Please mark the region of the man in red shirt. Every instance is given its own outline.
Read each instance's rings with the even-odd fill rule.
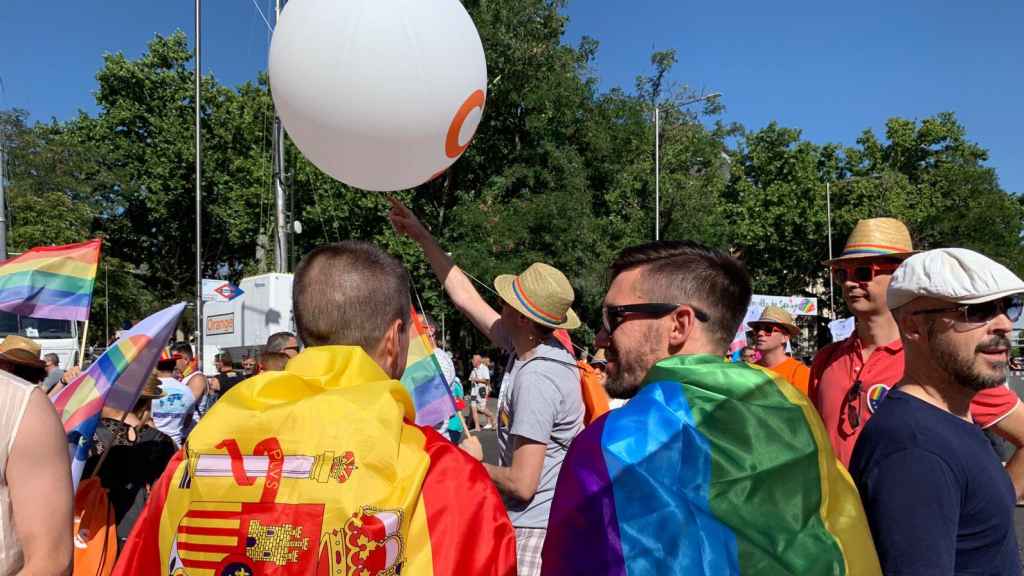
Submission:
[[[890,218],[874,218],[859,221],[853,230],[840,257],[828,262],[832,275],[841,288],[848,308],[856,319],[856,329],[848,339],[824,347],[816,356],[812,366],[808,394],[821,416],[837,457],[847,466],[859,434],[888,392],[903,376],[904,353],[898,327],[887,306],[886,293],[892,274],[902,261],[914,253],[909,231],[901,221]],[[1024,418],[1009,418],[1010,412],[1017,412],[1020,401],[1012,390],[1003,386],[982,391],[971,404],[972,419],[983,428],[992,427],[1019,446],[1024,442]],[[1024,481],[1014,479],[1019,494],[1024,487]]]
[[[800,332],[791,315],[782,308],[775,306],[768,306],[763,311],[761,316],[757,321],[748,323],[755,336],[755,349],[761,353],[761,357],[756,363],[782,376],[805,395],[808,393],[809,371],[806,365],[786,354],[786,344]]]

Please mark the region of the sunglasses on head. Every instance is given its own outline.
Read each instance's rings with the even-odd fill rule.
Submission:
[[[983,324],[987,323],[1000,314],[1005,314],[1011,322],[1016,322],[1020,317],[1024,308],[1024,299],[1020,294],[980,303],[960,305],[942,308],[936,308],[914,311],[912,315],[935,314],[957,312],[961,314],[960,321],[967,324]]]
[[[837,283],[843,284],[849,281],[860,283],[866,283],[870,282],[877,276],[883,274],[891,274],[898,268],[899,264],[891,262],[881,262],[879,263],[849,264],[834,264],[832,268],[832,274]]]
[[[624,322],[630,319],[629,316],[641,316],[651,318],[660,318],[679,308],[683,304],[661,303],[640,303],[617,306],[607,306],[602,309],[602,326],[606,334],[610,335]],[[706,322],[710,319],[706,313],[695,307],[689,306],[694,311],[694,315],[700,322]]]

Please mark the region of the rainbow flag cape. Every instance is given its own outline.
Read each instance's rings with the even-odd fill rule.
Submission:
[[[31,317],[83,321],[88,318],[95,278],[101,247],[101,240],[97,239],[82,243],[60,246],[38,247],[0,264],[0,310]]]
[[[179,303],[150,316],[127,331],[78,377],[52,399],[56,409],[61,418],[68,439],[72,462],[72,477],[76,489],[87,459],[94,432],[99,421],[101,409],[106,405],[124,411],[132,410],[144,385],[150,377],[164,346],[172,335],[186,303]]]
[[[411,316],[412,323],[407,363],[401,381],[412,397],[416,412],[415,421],[418,425],[435,425],[449,420],[456,412],[454,401],[449,384],[445,379],[429,337],[426,325],[413,308]]]
[[[431,429],[412,424],[407,417],[413,410],[411,397],[399,381],[389,378],[359,346],[325,346],[306,349],[288,363],[286,371],[262,373],[237,385],[217,401],[196,427],[154,487],[115,568],[115,575],[192,576],[252,575],[271,576],[403,575],[426,576],[476,575],[515,576],[515,535],[497,491],[480,463]]]
[[[573,442],[560,473],[553,502],[543,554],[544,575],[589,574],[616,575],[877,575],[881,572],[864,511],[851,478],[833,454],[824,427],[807,398],[779,376],[743,363],[726,363],[718,356],[694,355],[664,359],[651,370],[641,391],[628,403],[592,424]]]

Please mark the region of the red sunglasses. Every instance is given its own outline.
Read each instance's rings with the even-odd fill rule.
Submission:
[[[891,274],[899,267],[898,263],[885,262],[887,263],[841,264],[833,264],[831,272],[835,281],[841,284],[851,281],[857,283],[866,283],[870,282],[877,276],[881,274]]]

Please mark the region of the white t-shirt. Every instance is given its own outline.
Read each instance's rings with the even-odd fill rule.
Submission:
[[[152,415],[155,427],[172,438],[179,448],[188,431],[186,428],[191,421],[192,412],[196,403],[195,397],[189,388],[174,378],[160,376],[161,388],[166,395],[152,401]]]
[[[473,396],[479,401],[485,400],[487,395],[489,380],[490,382],[490,373],[489,369],[486,365],[482,363],[471,371],[470,380],[473,392]],[[483,379],[487,384],[478,382]]]

